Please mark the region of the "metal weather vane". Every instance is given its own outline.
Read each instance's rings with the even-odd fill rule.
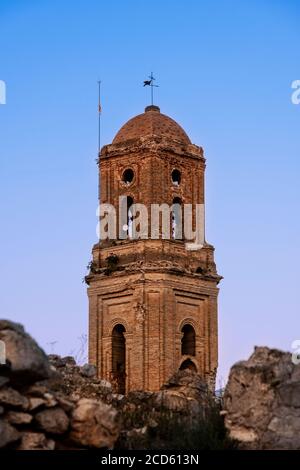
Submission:
[[[151,105],[153,105],[153,88],[155,87],[159,87],[159,85],[154,84],[155,79],[156,80],[154,76],[152,71],[150,77],[149,75],[149,80],[144,80],[143,84],[144,88],[146,86],[150,86],[151,88]]]

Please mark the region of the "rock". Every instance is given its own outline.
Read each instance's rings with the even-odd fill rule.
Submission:
[[[31,396],[36,397],[40,397],[40,398],[44,397],[45,393],[47,393],[49,390],[47,386],[37,382],[29,387],[27,389],[26,393]]]
[[[62,360],[65,366],[71,366],[69,367],[76,366],[76,362],[74,358],[75,357],[70,356],[66,356],[62,358]]]
[[[91,365],[86,365],[82,367],[76,365],[74,359],[70,357],[65,358],[61,358],[58,356],[51,355],[49,358],[50,363],[56,367],[58,371],[59,377],[54,381],[52,377],[50,381],[47,381],[48,386],[71,398],[75,401],[81,398],[88,398],[104,400],[105,402],[109,401],[108,395],[111,395],[112,387],[108,381],[99,379],[95,374],[95,368]]]
[[[29,405],[28,399],[17,391],[10,387],[8,387],[0,389],[0,404],[11,407],[16,408],[20,408],[24,410],[27,410]]]
[[[210,396],[206,382],[196,373],[189,369],[180,370],[176,373],[169,379],[167,383],[162,386],[161,390],[166,391],[169,393],[175,392],[179,395],[183,397],[187,397],[196,400],[205,404],[207,401],[208,396]]]
[[[71,393],[70,398],[71,398],[73,402],[78,402],[80,399],[80,395],[75,393]]]
[[[106,388],[111,390],[112,388],[112,384],[106,380],[105,379],[101,379],[99,383],[100,387]]]
[[[55,448],[55,443],[53,440],[49,439],[46,438],[45,434],[41,433],[33,432],[26,432],[22,434],[22,436],[20,446],[16,449],[19,450],[54,450]]]
[[[48,392],[44,394],[45,404],[47,408],[53,407],[57,405],[57,401],[51,393]]]
[[[163,407],[173,411],[181,411],[185,409],[186,405],[186,399],[183,397],[177,396],[174,394],[170,395],[160,391],[155,396],[155,406],[156,408]]]
[[[69,424],[69,419],[65,412],[60,408],[52,408],[54,409],[49,409],[41,411],[35,415],[35,420],[38,424],[39,428],[48,433],[53,434],[64,434],[68,430]]]
[[[9,382],[9,378],[7,377],[0,376],[0,388],[7,384]]]
[[[117,394],[115,393],[113,394],[112,395],[112,399],[113,399],[118,402],[122,402],[120,401],[124,400],[125,396],[121,394]]]
[[[56,368],[59,368],[65,366],[65,361],[60,356],[53,354],[49,354],[51,355],[48,355],[49,362]]]
[[[161,391],[156,393],[154,397],[154,401],[157,407],[161,406],[171,411],[184,413],[188,413],[194,416],[204,416],[206,408],[209,408],[212,400],[212,396],[209,391],[207,385],[198,374],[188,369],[179,371],[172,376],[167,383],[162,386]]]
[[[112,449],[118,437],[120,428],[117,411],[112,407],[98,400],[88,399],[80,399],[72,415],[70,438],[76,443],[83,446],[98,448],[105,447]]]
[[[92,377],[96,376],[96,367],[94,365],[88,364],[84,364],[86,365],[82,366],[80,372],[83,377]]]
[[[300,449],[300,379],[299,366],[292,364],[291,354],[264,347],[256,347],[248,361],[239,362],[232,367],[225,391],[224,398],[225,424],[232,438],[238,441],[240,447],[248,449]]]
[[[46,354],[31,337],[30,335],[26,333],[22,325],[5,320],[0,320],[0,340],[4,341],[6,348],[6,357],[11,365],[10,379],[24,384],[24,382],[28,383],[47,378],[50,376],[50,366]]]
[[[56,396],[56,399],[58,403],[64,411],[69,412],[73,410],[75,406],[75,405],[72,401],[68,400],[65,398],[61,396]]]
[[[13,427],[7,422],[0,419],[0,448],[2,448],[13,442],[17,441],[20,437],[20,433]]]
[[[31,423],[32,419],[33,419],[32,415],[22,412],[10,411],[6,414],[5,418],[10,424],[19,425],[27,424]]]
[[[129,450],[134,450],[147,449],[149,445],[148,425],[141,428],[134,428],[128,431],[122,431],[120,437],[121,449],[124,445]]]
[[[291,407],[300,408],[300,379],[299,382],[290,382],[284,383],[279,385],[278,390],[279,397],[282,404],[288,407]]]
[[[31,397],[33,398],[29,398],[29,410],[31,411],[35,410],[40,407],[45,405],[47,401],[42,398],[36,397]]]

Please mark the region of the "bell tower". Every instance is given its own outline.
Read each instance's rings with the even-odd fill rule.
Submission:
[[[218,284],[221,278],[217,273],[214,261],[214,248],[206,242],[198,250],[189,250],[185,236],[183,211],[188,204],[192,209],[192,225],[195,230],[196,205],[204,205],[204,184],[205,162],[202,148],[192,144],[183,129],[171,118],[161,113],[158,106],[147,106],[145,112],[128,121],[119,131],[111,144],[103,147],[99,156],[99,205],[110,204],[115,208],[116,220],[116,236],[101,240],[93,247],[90,271],[87,277],[89,304],[89,362],[95,364],[99,376],[112,382],[120,393],[136,390],[157,390],[178,369],[193,368],[206,380],[210,387],[214,388],[218,356],[217,308]],[[132,210],[135,204],[143,204],[148,223],[139,236],[133,236],[134,220],[138,213]],[[153,231],[153,205],[172,208],[169,214],[170,228],[168,235],[162,221],[163,209],[159,214],[158,231]],[[121,218],[120,199],[125,206],[125,220]]]

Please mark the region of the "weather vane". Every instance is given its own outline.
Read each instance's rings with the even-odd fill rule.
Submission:
[[[154,83],[155,79],[153,75],[153,73],[152,71],[150,77],[149,75],[149,80],[144,80],[144,82],[143,86],[150,86],[151,88],[151,105],[153,105],[153,88],[155,87],[159,87],[159,85],[155,85]]]

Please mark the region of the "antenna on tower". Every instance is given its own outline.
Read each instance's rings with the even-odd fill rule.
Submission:
[[[98,120],[98,156],[100,159],[101,141],[101,115],[102,111],[101,102],[101,80],[98,80]]]

